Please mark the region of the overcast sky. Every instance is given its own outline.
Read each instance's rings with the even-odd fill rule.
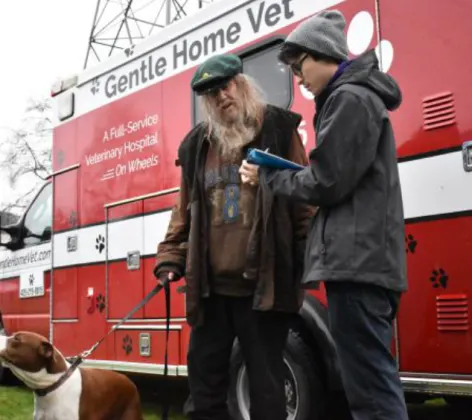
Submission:
[[[33,96],[49,95],[51,85],[58,78],[78,73],[83,69],[91,27],[93,22],[97,0],[3,0],[0,9],[0,41],[2,57],[0,68],[0,126],[12,127],[18,122],[22,115],[28,97]],[[133,11],[136,17],[154,20],[156,12],[164,0],[134,0]],[[119,3],[126,4],[127,0],[114,0],[114,4],[107,5],[108,22],[122,7]],[[180,4],[186,4],[185,9],[188,14],[194,13],[198,0],[180,0]],[[162,23],[166,13],[161,13],[157,23]],[[106,22],[107,15],[103,15]]]
[[[9,133],[9,129],[14,129],[19,127],[29,98],[41,98],[49,95],[52,83],[59,77],[64,77],[82,70],[87,47],[89,35],[94,16],[96,0],[15,0],[11,1],[3,1],[0,7],[0,41],[2,58],[0,68],[0,143]],[[14,195],[5,180],[5,175],[0,172],[0,206],[10,201]]]
[[[40,98],[49,95],[52,84],[58,78],[64,78],[81,72],[84,66],[90,32],[92,27],[97,0],[3,0],[0,9],[0,40],[1,50],[0,79],[0,143],[8,134],[8,128],[14,129],[19,127],[29,98]],[[149,18],[148,11],[153,14],[152,20],[161,3],[147,0],[135,0],[133,4],[135,17]],[[8,200],[12,193],[5,182],[5,175],[0,172],[0,206]],[[126,0],[116,0],[105,9],[114,16]],[[198,4],[197,0],[191,0],[186,8],[189,14],[196,10],[193,3]],[[164,13],[158,22],[165,18]],[[105,22],[108,17],[104,14]]]
[[[15,0],[2,2],[0,9],[0,42],[2,53],[0,72],[0,127],[14,127],[19,123],[28,98],[48,95],[52,84],[56,78],[73,74],[82,69],[86,52],[96,4],[96,0]],[[0,139],[6,134],[0,131]]]

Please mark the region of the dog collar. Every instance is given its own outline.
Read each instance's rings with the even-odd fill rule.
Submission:
[[[81,357],[77,357],[68,369],[56,382],[49,386],[45,388],[41,389],[34,389],[33,391],[38,397],[43,397],[54,391],[60,387],[63,383],[67,381],[80,364],[83,361]]]

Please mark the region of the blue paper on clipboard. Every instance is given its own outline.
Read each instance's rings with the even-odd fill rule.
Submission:
[[[257,149],[248,149],[247,162],[253,164],[260,166],[265,167],[272,169],[286,169],[299,170],[304,169],[304,166],[298,164],[291,161],[261,150]]]

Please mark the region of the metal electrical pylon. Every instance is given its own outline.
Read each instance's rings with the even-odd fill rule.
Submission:
[[[196,11],[217,0],[97,0],[93,24],[91,29],[84,67],[89,67],[111,56],[114,52],[122,50],[138,43],[150,35]]]

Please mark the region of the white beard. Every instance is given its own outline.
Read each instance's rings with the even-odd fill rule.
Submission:
[[[242,147],[244,146],[253,140],[256,134],[256,129],[252,126],[248,126],[239,121],[234,124],[227,126],[223,124],[214,123],[212,136],[214,139],[215,145],[219,150],[223,157],[233,159],[240,156]]]

